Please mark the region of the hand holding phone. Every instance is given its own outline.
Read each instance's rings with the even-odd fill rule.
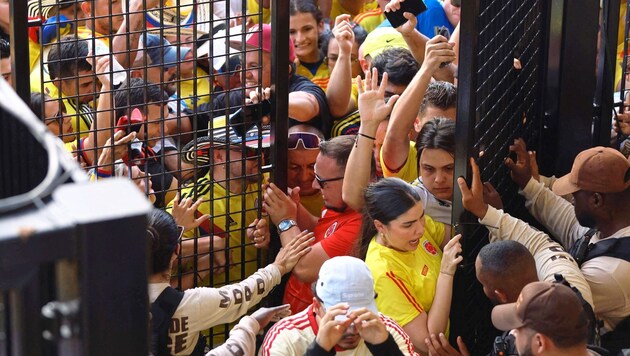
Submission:
[[[384,14],[391,24],[393,28],[397,28],[404,24],[408,20],[402,15],[406,12],[412,13],[415,16],[417,16],[428,9],[422,0],[392,0],[386,7]]]
[[[435,34],[436,36],[439,35],[444,37],[448,40],[450,40],[450,36],[451,36],[449,29],[444,26],[439,26],[441,27],[435,27]],[[443,62],[440,64],[440,68],[442,68],[446,66],[452,62]]]

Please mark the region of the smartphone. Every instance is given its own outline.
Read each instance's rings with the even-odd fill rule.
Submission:
[[[246,105],[240,108],[228,118],[229,124],[240,137],[245,137],[247,132],[254,126],[259,125],[262,117],[271,114],[271,104],[269,100],[263,100],[261,103]]]
[[[439,26],[441,27],[435,27],[435,36],[440,35],[444,37],[448,40],[450,40],[450,36],[451,36],[449,29],[444,26]],[[443,62],[440,64],[440,68],[442,68],[451,63],[449,62]]]
[[[391,24],[394,29],[404,24],[408,20],[403,16],[404,12],[409,12],[416,16],[423,12],[427,10],[427,8],[423,1],[424,0],[407,0],[400,3],[400,7],[397,11],[393,11],[385,12],[385,15]]]

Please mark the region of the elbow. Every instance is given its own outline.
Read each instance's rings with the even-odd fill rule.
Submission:
[[[299,281],[303,283],[309,283],[309,284],[313,282],[317,279],[317,272],[319,271],[314,271],[314,269],[307,266],[301,266],[299,262],[294,268],[292,272]]]
[[[363,200],[359,193],[347,192],[343,191],[345,192],[342,192],[342,199],[346,204],[348,206],[353,210],[359,212],[360,212],[363,207]]]
[[[336,105],[329,102],[329,107],[331,116],[337,119],[342,117],[347,114],[346,107],[343,106],[345,105],[340,105],[338,104]]]

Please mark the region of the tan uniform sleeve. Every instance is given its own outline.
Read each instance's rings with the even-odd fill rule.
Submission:
[[[568,201],[557,195],[532,178],[520,193],[525,197],[526,201],[525,205],[529,212],[549,231],[559,240],[566,249],[570,248],[573,243],[585,234],[588,228],[580,226],[576,218],[573,205]]]
[[[206,356],[217,356],[232,355],[236,356],[247,355],[254,355],[255,349],[255,336],[260,329],[259,323],[252,316],[245,316],[240,321],[230,332],[230,335],[228,339],[225,343],[207,353]]]
[[[520,219],[515,218],[508,214],[489,206],[486,214],[479,222],[490,227],[491,241],[502,240],[510,240],[518,242],[522,244],[531,252],[534,257],[538,274],[538,278],[542,281],[553,281],[556,273],[562,274],[567,281],[581,292],[584,299],[592,306],[594,306],[591,289],[580,269],[572,257],[566,252],[562,246],[553,240],[543,232],[535,229]]]

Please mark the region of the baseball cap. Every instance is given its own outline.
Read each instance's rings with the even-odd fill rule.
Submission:
[[[588,331],[588,322],[581,302],[575,292],[568,287],[559,283],[545,282],[532,282],[524,287],[515,303],[511,303],[495,306],[491,316],[494,326],[501,330],[507,331],[525,326],[554,339],[574,340],[578,342],[582,340],[586,343]]]
[[[231,47],[226,44],[227,32],[224,26],[218,25],[213,28],[212,35],[207,38],[197,49],[197,57],[199,58],[210,55],[210,46],[212,40],[212,66],[215,70],[219,71],[223,70],[227,71],[236,69],[236,66],[241,64],[240,60],[239,51]],[[237,37],[240,32],[238,28],[230,28],[229,31],[231,37]],[[228,68],[225,67],[226,61],[228,62]]]
[[[398,47],[407,49],[409,48],[402,35],[402,34],[392,27],[378,27],[369,33],[361,46],[362,52],[364,57],[370,56],[373,59],[387,48],[394,48]]]
[[[191,35],[195,32],[192,27],[194,22],[194,6],[192,0],[181,0],[177,1],[171,0],[165,0],[163,7],[158,7],[151,9],[147,9],[145,18],[147,31],[164,35]]]
[[[245,38],[247,48],[261,48],[263,52],[271,53],[272,49],[271,50],[272,29],[270,24],[263,24],[261,25],[257,24],[249,29],[249,30]],[[243,36],[240,35],[230,39],[230,45],[237,49],[241,49],[242,39]],[[295,50],[292,39],[288,37],[289,45],[289,61],[294,62],[296,58]],[[262,42],[259,40],[262,34]]]
[[[152,64],[163,64],[165,68],[171,68],[177,65],[178,59],[178,47],[171,45],[169,41],[157,35],[146,33],[146,44],[145,42],[144,36],[141,36],[141,42],[146,53],[150,59]],[[191,49],[187,47],[179,46],[179,61],[181,62]]]
[[[376,306],[375,299],[374,283],[371,272],[365,262],[357,258],[349,256],[338,256],[330,259],[323,263],[320,269],[318,279],[316,283],[316,293],[319,299],[323,302],[324,308],[328,310],[335,305],[341,303],[347,303],[350,305],[349,312],[361,308],[366,308],[375,314],[379,314]],[[342,316],[335,318],[338,320],[345,320],[347,316]]]
[[[570,173],[558,179],[553,186],[553,192],[558,195],[564,195],[573,193],[580,190],[602,193],[612,193],[621,192],[630,187],[630,161],[624,157],[622,153],[614,149],[607,147],[598,146],[582,151],[575,159]]]

